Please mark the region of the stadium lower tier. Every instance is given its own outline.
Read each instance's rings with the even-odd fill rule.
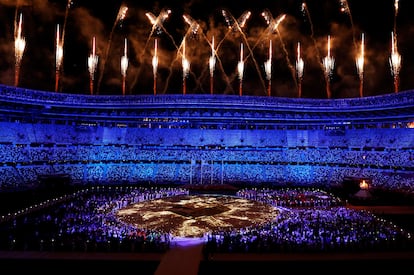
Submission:
[[[116,183],[125,183],[144,182],[151,183],[206,184],[229,184],[248,183],[252,185],[298,186],[308,186],[331,187],[343,183],[346,178],[362,178],[367,179],[371,182],[370,186],[391,191],[401,191],[412,192],[413,175],[409,173],[395,172],[367,167],[354,167],[338,166],[330,164],[314,164],[278,163],[255,162],[251,163],[243,162],[225,162],[217,161],[193,164],[190,162],[139,161],[135,162],[118,163],[102,162],[97,163],[57,164],[51,164],[47,163],[35,165],[7,165],[0,167],[0,176],[2,188],[9,189],[37,187],[43,177],[68,176],[72,182],[79,184]]]

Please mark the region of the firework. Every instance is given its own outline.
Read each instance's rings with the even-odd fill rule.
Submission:
[[[197,35],[200,28],[200,25],[192,18],[189,15],[185,14],[183,16],[185,22],[190,26],[190,30],[193,35]]]
[[[399,8],[399,0],[395,0],[394,2],[395,14],[395,18],[397,16]]]
[[[106,66],[106,62],[108,58],[112,42],[112,39],[115,28],[118,24],[122,23],[126,16],[127,10],[128,12],[128,7],[124,5],[121,5],[119,9],[118,13],[110,33],[108,43],[106,48],[104,57],[102,58],[100,75],[97,86],[97,92],[99,92]]]
[[[157,39],[155,39],[154,44],[154,54],[152,59],[153,73],[153,92],[155,96],[156,94],[156,83],[157,77],[158,59],[158,43]]]
[[[211,48],[211,55],[209,59],[209,63],[210,79],[210,94],[213,94],[214,72],[216,62],[216,58],[214,46],[214,36],[212,37]]]
[[[222,14],[225,19],[227,25],[229,29],[231,29],[234,31],[242,31],[251,15],[251,13],[252,12],[248,11],[243,12],[241,16],[236,20],[235,19],[228,11],[224,10],[222,10]]]
[[[301,95],[301,85],[303,77],[304,67],[304,62],[302,58],[301,59],[300,48],[300,42],[298,42],[297,47],[297,52],[296,67],[298,82],[298,96],[300,99]]]
[[[93,86],[95,78],[95,75],[98,63],[99,58],[97,54],[96,56],[96,39],[97,38],[93,37],[92,44],[92,52],[88,58],[88,68],[90,76],[90,93],[92,96],[94,88]]]
[[[363,85],[364,67],[364,33],[362,33],[361,39],[360,52],[356,59],[356,66],[358,74],[360,81],[360,89],[359,93],[361,98],[363,95]]]
[[[355,50],[357,50],[357,47],[355,35],[355,31],[352,14],[351,15],[351,10],[350,8],[347,0],[339,0],[340,2],[341,12],[342,12],[348,15],[350,21],[353,37],[353,42]]]
[[[265,20],[268,26],[266,30],[262,33],[266,33],[269,37],[270,36],[274,34],[278,34],[277,35],[281,44],[287,65],[292,75],[292,78],[295,82],[295,86],[296,84],[295,70],[289,59],[289,54],[286,48],[286,46],[283,40],[278,28],[281,22],[286,18],[286,14],[282,14],[277,17],[278,18],[273,18],[272,14],[268,10],[264,10],[261,14],[262,16]]]
[[[155,16],[153,13],[149,12],[148,12],[145,14],[150,21],[150,22],[152,25],[152,29],[151,36],[153,32],[156,32],[158,35],[162,33],[164,29],[163,25],[164,21],[168,18],[171,13],[171,10],[167,9],[168,10],[162,10],[158,16]]]
[[[127,46],[127,40],[125,37],[124,48],[124,54],[121,58],[121,66],[122,84],[122,94],[125,95],[126,81],[126,77],[128,66]]]
[[[317,60],[322,60],[321,57],[318,45],[317,46],[317,42],[314,36],[314,28],[313,23],[311,18],[310,13],[305,2],[303,2],[301,6],[301,10],[303,14],[308,21],[310,25],[310,29],[311,33],[310,36],[313,42],[314,47],[316,55]],[[324,66],[322,62],[318,63],[321,67],[322,71],[324,71]]]
[[[61,41],[62,41],[62,45],[63,47],[65,37],[65,33],[66,29],[67,20],[69,12],[69,10],[71,6],[73,3],[73,1],[72,0],[68,0],[66,7],[64,21],[62,32]]]
[[[55,91],[58,91],[59,83],[59,78],[62,64],[63,56],[63,42],[61,38],[59,28],[59,24],[57,25],[56,34],[56,44],[55,63],[56,76],[55,81]]]
[[[332,76],[335,64],[335,60],[331,55],[330,49],[331,50],[330,36],[328,36],[327,51],[327,55],[323,60],[324,71],[325,75],[326,83],[327,97],[330,98],[331,98],[330,86],[330,80]]]
[[[274,33],[276,32],[279,25],[285,18],[287,14],[283,14],[274,19],[270,12],[267,10],[266,10],[262,12],[262,16],[263,16],[268,26],[267,31],[268,29],[269,33]]]
[[[164,28],[164,23],[169,17],[171,13],[171,9],[164,9],[156,16],[150,12],[146,12],[145,15],[148,19],[152,26],[151,31],[146,40],[145,45],[142,50],[138,58],[141,62],[147,53],[147,49],[152,41],[152,37],[160,35],[164,33],[168,36],[172,43],[178,51],[180,47],[176,43],[173,36]],[[134,87],[138,81],[141,71],[145,67],[141,66],[138,69],[130,86]],[[171,74],[167,78],[167,84],[171,75]],[[169,85],[164,85],[166,90]],[[171,69],[170,72],[171,73]]]
[[[271,84],[272,66],[272,40],[269,40],[269,48],[268,59],[269,60],[265,61],[264,65],[266,76],[267,81],[268,79],[268,96],[272,95],[271,94]]]
[[[237,66],[239,79],[239,94],[241,97],[242,93],[242,83],[244,71],[244,63],[243,56],[244,58],[243,49],[243,43],[241,43],[240,46],[240,59]]]
[[[18,86],[19,81],[19,77],[21,61],[22,59],[26,44],[25,40],[22,36],[22,14],[20,14],[18,26],[17,31],[15,31],[15,82],[15,86]]]
[[[342,12],[349,14],[350,14],[350,10],[347,0],[340,0],[341,13]]]
[[[115,21],[115,24],[122,24],[122,23],[126,16],[128,9],[128,7],[124,5],[121,5],[121,6],[118,12],[117,17]]]
[[[185,96],[186,92],[186,79],[188,75],[190,69],[190,65],[189,61],[186,57],[185,46],[185,39],[183,43],[182,60],[183,78],[183,93]]]
[[[391,33],[391,39],[392,37],[391,44],[391,55],[389,59],[390,66],[391,70],[391,73],[394,79],[394,92],[398,92],[399,88],[399,75],[401,67],[401,56],[398,52],[397,47],[397,41],[395,33]]]

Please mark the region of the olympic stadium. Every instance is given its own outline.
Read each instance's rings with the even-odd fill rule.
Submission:
[[[356,264],[365,264],[364,270],[380,270],[386,266],[407,267],[412,258],[411,228],[404,228],[405,224],[389,224],[376,217],[386,208],[372,212],[357,211],[354,202],[367,206],[398,206],[411,208],[414,182],[414,90],[362,98],[320,99],[198,94],[138,95],[121,96],[69,94],[34,90],[2,85],[0,89],[0,187],[2,198],[1,241],[4,264],[24,261],[18,252],[24,251],[31,268],[42,268],[51,260],[68,267],[88,257],[92,266],[104,269],[120,265],[130,268],[137,264],[142,272],[150,274],[162,268],[162,257],[174,248],[181,253],[178,233],[171,240],[165,221],[172,227],[180,223],[188,224],[188,216],[200,226],[217,223],[217,227],[201,234],[205,241],[199,246],[204,256],[199,261],[198,274],[219,273],[233,263],[239,266],[239,273],[246,268],[246,262],[256,263],[250,272],[259,267],[284,266],[291,269],[297,262],[305,270],[320,270],[320,265],[352,266]],[[365,232],[364,236],[357,234],[348,235],[343,232],[328,241],[326,233],[322,239],[320,219],[333,228],[351,228],[347,232]],[[138,246],[121,237],[132,225],[145,235],[146,241]],[[108,226],[98,240],[79,228],[92,220],[94,228]],[[64,211],[74,220],[82,221],[75,226],[56,227]],[[121,215],[142,213],[149,208],[148,215],[152,215],[151,223],[143,224],[143,219],[134,219]],[[298,219],[315,225],[315,215],[319,223],[307,237],[305,222],[298,227]],[[163,209],[169,209],[175,216],[168,216],[161,226],[153,222],[164,215]],[[190,197],[199,193],[213,195],[207,203]],[[301,242],[292,242],[280,232],[290,233],[289,237],[300,235]],[[354,223],[343,225],[348,216],[361,217]],[[44,233],[44,227],[57,229],[56,233]],[[153,202],[151,206],[134,206],[143,202]],[[274,232],[266,239],[259,232]],[[171,198],[167,204],[160,204],[157,200]],[[307,245],[305,240],[315,240],[316,234],[318,240]],[[85,218],[81,218],[87,209],[92,209]],[[223,213],[231,213],[231,218],[222,217]],[[235,198],[249,200],[232,203]],[[370,257],[363,252],[378,252]],[[46,211],[57,206],[52,215]],[[216,200],[218,194],[226,199]]]

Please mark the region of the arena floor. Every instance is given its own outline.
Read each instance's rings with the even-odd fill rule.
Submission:
[[[117,214],[119,218],[125,222],[142,225],[163,230],[168,229],[173,233],[174,237],[169,250],[162,253],[120,253],[84,252],[10,251],[0,251],[0,263],[4,269],[13,270],[13,273],[34,272],[42,272],[42,274],[56,274],[56,271],[79,272],[79,268],[103,273],[114,272],[127,272],[131,274],[179,275],[230,274],[275,274],[277,270],[289,270],[293,272],[318,272],[318,274],[330,274],[334,271],[366,273],[385,272],[395,274],[411,268],[414,257],[414,251],[331,253],[324,252],[314,253],[218,253],[206,254],[203,250],[204,239],[203,235],[206,231],[227,227],[245,227],[251,224],[265,223],[271,217],[277,216],[278,212],[270,205],[231,196],[215,195],[184,195],[152,200],[129,205],[119,210]],[[347,205],[347,207],[360,210],[367,210],[377,214],[404,217],[400,219],[409,224],[408,220],[413,220],[414,214],[414,206],[387,206]]]

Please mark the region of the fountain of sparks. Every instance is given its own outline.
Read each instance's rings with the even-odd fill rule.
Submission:
[[[313,23],[311,18],[310,13],[305,2],[303,2],[301,6],[301,10],[303,14],[309,22],[310,26],[311,34],[310,36],[313,42],[317,60],[322,60],[317,42],[314,36],[314,28]],[[321,67],[322,71],[324,71],[324,67],[323,62],[319,62],[319,64]]]
[[[185,52],[186,47],[185,42],[185,38],[183,41],[182,58],[182,64],[183,76],[182,74],[183,82],[183,95],[187,94],[186,93],[186,79],[190,70],[190,63],[188,59],[186,57],[186,50]]]
[[[212,37],[211,48],[211,55],[209,59],[209,63],[210,81],[210,92],[211,96],[213,94],[214,84],[214,73],[216,61],[216,56],[214,46],[214,36]]]
[[[165,31],[165,29],[163,25],[164,21],[168,18],[171,13],[171,10],[167,9],[168,10],[162,10],[157,17],[153,13],[149,12],[148,12],[145,14],[150,21],[150,22],[152,25],[152,29],[150,34],[150,38],[152,36],[154,32],[159,35],[164,31]]]
[[[282,14],[276,18],[274,18],[268,10],[266,10],[261,13],[261,14],[264,18],[265,19],[268,26],[267,31],[269,35],[273,34],[276,32],[278,32],[278,28],[281,22],[286,18],[286,14]]]
[[[248,51],[248,55],[246,57],[247,59],[250,55],[251,57],[263,87],[265,91],[266,90],[266,86],[262,77],[261,76],[261,72],[256,60],[255,60],[252,49],[249,44],[245,32],[244,34],[243,28],[245,27],[248,20],[251,16],[251,12],[249,11],[245,11],[237,20],[227,11],[223,9],[222,11],[221,11],[224,18],[228,27],[228,31],[222,39],[218,44],[217,49],[219,49],[221,44],[226,38],[230,33],[234,33],[236,32],[241,34],[242,40],[246,45]],[[244,66],[244,61],[243,64]]]
[[[61,73],[62,75],[63,57],[63,52],[65,33],[66,25],[70,7],[73,3],[73,1],[72,0],[68,0],[66,7],[65,13],[64,22],[62,30],[60,35],[59,23],[58,25],[57,23],[56,36],[56,40],[55,67],[55,89],[56,93],[59,89],[60,79]]]
[[[331,47],[330,36],[328,36],[327,51],[327,56],[323,59],[324,73],[326,82],[326,86],[327,98],[330,99],[331,97],[330,82],[333,72],[335,65],[335,61],[333,57],[331,55]]]
[[[302,58],[301,57],[300,46],[300,42],[298,42],[297,47],[297,54],[296,65],[296,69],[298,81],[298,97],[301,98],[302,96],[302,84],[304,68],[304,62]]]
[[[214,94],[214,73],[217,65],[219,69],[223,72],[223,75],[228,86],[231,87],[230,82],[227,76],[224,71],[221,61],[217,54],[216,46],[214,37],[213,35],[211,43],[207,37],[202,31],[200,32],[201,27],[199,23],[188,15],[184,14],[183,16],[184,20],[190,27],[186,34],[185,34],[184,38],[190,35],[193,37],[195,37],[200,34],[207,43],[209,44],[211,53],[209,59],[209,65],[201,74],[200,78],[202,78],[207,70],[209,71],[210,85],[210,94]],[[200,83],[200,79],[196,79],[197,85],[201,85]],[[247,21],[247,16],[246,19]]]
[[[104,57],[102,58],[100,75],[98,80],[97,87],[97,91],[99,94],[101,84],[103,77],[104,71],[105,73],[106,62],[108,58],[112,41],[113,34],[117,25],[122,23],[126,16],[128,9],[128,7],[123,4],[122,4],[119,9],[116,19],[111,30]]]
[[[189,32],[194,35],[197,35],[199,31],[200,27],[200,25],[193,19],[188,15],[186,14],[184,14],[183,17],[184,20],[189,26],[190,27],[188,32]]]
[[[356,51],[357,47],[355,35],[355,30],[354,26],[353,19],[349,5],[347,0],[339,0],[340,2],[340,7],[341,7],[340,11],[347,14],[349,17],[350,22],[351,26],[353,41],[354,47]]]
[[[190,27],[185,36],[191,35],[195,38],[199,33],[208,44],[209,44],[211,53],[208,61],[210,65],[201,73],[200,78],[204,76],[206,71],[209,71],[210,85],[210,94],[214,94],[214,75],[216,67],[222,71],[224,79],[228,88],[232,89],[230,82],[231,82],[226,74],[220,59],[217,53],[219,46],[216,48],[215,39],[213,35],[211,42],[203,32],[199,32],[201,28],[198,22],[193,19],[188,15],[184,15],[184,21],[191,26]],[[248,12],[245,12],[239,20],[243,27],[248,18]],[[236,27],[232,28],[232,26],[228,26],[230,30],[226,33],[226,37],[233,30],[234,32],[238,31]],[[200,83],[200,79],[196,79],[197,85],[201,85]],[[219,45],[224,41],[224,39],[220,41]]]
[[[391,55],[389,59],[390,66],[391,70],[391,73],[393,77],[394,83],[394,91],[396,94],[399,90],[399,75],[401,67],[401,56],[398,52],[397,45],[397,41],[395,33],[391,32]]]
[[[19,78],[21,62],[25,48],[26,44],[25,38],[23,37],[22,36],[22,14],[20,14],[18,26],[17,31],[15,31],[15,81],[14,85],[18,87],[19,82]]]
[[[121,58],[121,62],[120,64],[121,68],[122,82],[122,92],[123,96],[125,96],[126,88],[126,78],[128,66],[127,46],[127,40],[125,37],[124,46],[124,54]]]
[[[240,46],[240,59],[237,66],[239,79],[239,96],[242,96],[242,85],[243,81],[244,67],[244,60],[243,47],[243,43],[241,43]]]
[[[394,3],[394,33],[396,36],[397,32],[397,18],[399,7],[399,0],[395,0]]]
[[[155,39],[154,44],[154,54],[152,59],[153,73],[153,94],[156,95],[157,87],[157,77],[158,59],[158,41],[159,40]]]
[[[70,8],[73,3],[73,0],[68,0],[66,7],[65,12],[64,22],[62,32],[62,36],[61,41],[62,39],[62,44],[63,46],[65,36],[65,32],[66,28],[67,20]]]
[[[360,48],[360,52],[356,59],[356,66],[360,82],[359,93],[360,97],[363,97],[363,90],[364,72],[364,33],[362,33],[361,40]]]
[[[272,68],[272,40],[269,40],[269,49],[268,60],[264,62],[264,67],[266,75],[266,79],[268,80],[268,91],[267,95],[270,96],[271,96],[271,86]]]
[[[193,41],[199,41],[198,37],[203,37],[208,44],[210,44],[209,40],[208,39],[203,33],[201,30],[200,24],[190,16],[188,14],[184,14],[183,17],[184,22],[188,24],[189,28],[184,36],[183,41],[185,41],[187,37],[192,38]],[[189,70],[188,73],[189,74],[191,73],[194,78],[196,82],[196,85],[201,85],[198,78]],[[208,68],[209,70],[210,68],[210,63]],[[206,69],[207,71],[207,67],[205,67]],[[212,93],[211,90],[210,93]]]
[[[394,26],[393,28],[394,30],[392,34],[392,42],[391,48],[392,46],[390,61],[389,59],[392,74],[394,82],[394,91],[396,94],[399,90],[399,74],[401,66],[401,57],[399,53],[398,54],[397,31],[397,19],[399,7],[399,0],[395,0],[394,3]]]
[[[278,28],[281,22],[286,18],[286,14],[283,14],[274,19],[271,13],[267,10],[266,10],[262,12],[262,15],[266,21],[268,25],[267,31],[269,35],[276,33],[277,33],[280,42],[285,56],[286,63],[291,73],[292,77],[292,78],[295,82],[296,87],[297,86],[294,66],[292,65],[289,59],[289,54],[287,50],[284,42]]]
[[[228,27],[229,31],[238,32],[244,34],[243,29],[251,15],[251,11],[246,11],[242,13],[242,14],[237,20],[227,11],[223,9],[222,11],[221,11],[224,18]],[[227,35],[230,33],[228,32],[225,34]]]
[[[139,57],[140,61],[144,56],[149,43],[150,42],[153,35],[155,34],[158,36],[164,33],[169,37],[171,41],[174,45],[177,50],[179,48],[178,47],[175,42],[174,38],[170,35],[164,27],[163,25],[165,21],[170,17],[171,11],[170,9],[162,9],[158,16],[156,16],[151,12],[146,12],[145,15],[148,19],[152,25],[150,34],[149,34],[142,52]],[[141,66],[138,70],[137,74],[136,74],[131,86],[134,87],[139,77],[141,69]],[[167,83],[169,81],[168,80],[169,76],[167,79]],[[164,87],[167,88],[168,84]]]
[[[225,18],[231,32],[237,32],[241,34],[237,36],[243,39],[240,51],[241,55],[240,60],[237,65],[238,73],[238,77],[240,81],[239,94],[242,95],[242,91],[244,68],[244,61],[250,56],[254,59],[252,50],[258,45],[261,39],[262,35],[271,35],[278,31],[278,26],[285,17],[283,14],[274,20],[269,12],[263,12],[262,15],[266,20],[268,27],[266,30],[261,30],[255,42],[255,46],[252,47],[247,43],[254,40],[247,41],[247,37],[243,29],[250,16],[251,12],[246,12],[237,20],[229,13],[223,10],[222,13]],[[388,60],[391,68],[391,73],[394,78],[394,90],[398,93],[399,87],[399,75],[401,68],[401,56],[398,52],[396,26],[396,20],[399,6],[399,1],[395,0],[394,5],[395,10],[394,25],[394,30],[391,34],[391,53]],[[22,36],[22,14],[20,14],[20,20],[15,20],[15,85],[19,85],[19,73],[22,59],[26,44],[25,40]],[[55,51],[56,64],[55,91],[59,90],[63,58],[64,27],[58,24],[56,30],[56,53]],[[214,88],[214,71],[221,66],[218,50],[222,41],[217,44],[213,36],[211,42],[204,36],[211,47],[211,54],[209,60],[209,67],[205,66],[205,72],[210,68],[210,94],[213,94]],[[329,84],[335,64],[335,60],[331,57],[330,48],[330,38],[328,35],[328,55],[322,59],[318,59],[323,67],[327,83],[326,90],[328,98],[332,98]],[[355,60],[360,82],[359,89],[359,96],[363,97],[364,67],[364,34],[362,34],[362,42],[360,46],[358,42],[357,55]],[[153,32],[160,33],[165,30],[162,24],[168,17],[171,11],[164,9],[157,18],[151,13],[147,13],[147,16],[153,24]],[[297,83],[299,97],[301,97],[302,91],[301,84],[303,76],[303,71],[304,63],[301,57],[300,50],[299,42],[296,62],[293,66]],[[94,39],[93,53],[88,60],[89,71],[91,78],[91,94],[100,89],[93,88],[94,82],[94,74],[102,67],[97,67],[98,61],[98,57],[95,53],[95,37]],[[264,62],[265,75],[268,82],[266,93],[269,97],[271,94],[271,85],[272,37],[270,37],[269,48],[269,59]],[[186,79],[190,70],[190,65],[186,55],[185,42],[181,52],[183,73],[183,93],[187,94]],[[127,48],[125,39],[125,55],[121,57],[121,73],[123,77],[122,88],[123,95],[125,95],[125,81],[128,64],[128,59],[126,54]],[[197,33],[201,29],[199,24],[189,16],[183,15],[185,22],[189,24],[191,33]],[[155,54],[153,57],[154,79],[154,96],[156,93],[156,83],[158,63],[157,48],[158,41],[156,40]],[[348,4],[346,0],[340,0],[341,7],[341,11],[350,16],[352,23],[352,18]],[[114,25],[114,26],[125,17],[127,7],[121,7]],[[307,15],[308,20],[310,21],[310,16],[305,3],[302,3],[302,12]],[[112,38],[112,31],[105,57],[102,63],[106,61]],[[68,0],[67,12],[71,4],[71,0]],[[247,54],[247,50],[242,47],[246,47],[250,49],[250,53]],[[180,48],[178,53],[177,60],[180,58]],[[313,35],[313,27],[311,23],[312,37]],[[188,43],[187,45],[187,56],[188,54]],[[289,62],[288,54],[286,60]],[[282,42],[283,48],[285,49],[283,41]],[[185,35],[183,41],[185,40],[187,35]],[[186,43],[190,42],[187,38]],[[102,74],[103,70],[98,71]]]
[[[93,37],[92,44],[92,52],[88,58],[88,67],[90,78],[90,94],[93,95],[94,91],[94,86],[95,74],[96,72],[99,59],[98,55],[96,55],[96,41],[95,37]]]
[[[62,63],[63,57],[63,41],[60,35],[59,24],[57,24],[56,33],[56,43],[55,62],[55,90],[57,93],[59,86],[59,81]]]

